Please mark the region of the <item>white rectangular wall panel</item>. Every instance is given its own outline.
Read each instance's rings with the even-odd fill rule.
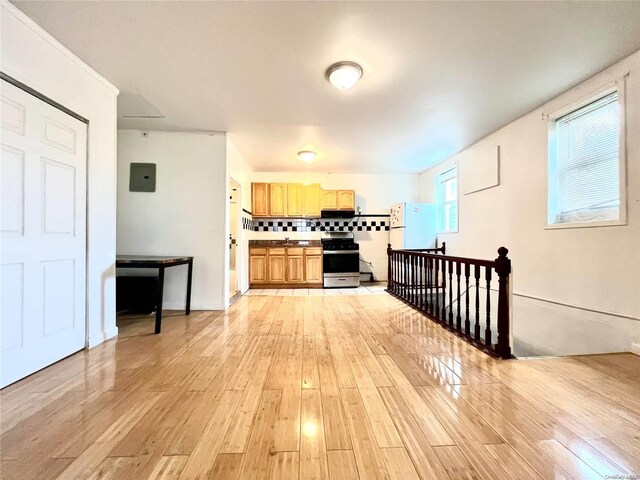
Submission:
[[[490,188],[499,185],[500,179],[499,175],[500,163],[500,146],[488,143],[477,146],[477,152],[472,153],[467,150],[459,154],[459,173],[460,191],[465,195]]]

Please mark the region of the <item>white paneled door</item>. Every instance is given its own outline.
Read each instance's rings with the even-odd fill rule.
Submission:
[[[0,322],[1,346],[0,387],[6,386],[85,347],[85,336],[86,164],[86,124],[9,83],[1,80],[1,161],[0,174],[1,218]]]

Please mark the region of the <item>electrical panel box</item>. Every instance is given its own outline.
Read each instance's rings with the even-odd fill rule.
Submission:
[[[152,163],[130,163],[130,179],[129,190],[133,192],[155,192],[156,188],[156,164]]]

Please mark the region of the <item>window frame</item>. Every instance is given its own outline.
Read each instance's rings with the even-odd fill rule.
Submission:
[[[547,143],[547,158],[546,181],[547,193],[546,198],[545,229],[589,228],[598,227],[620,226],[627,225],[627,196],[626,173],[626,111],[625,76],[598,88],[579,100],[566,105],[546,116],[548,122]],[[619,117],[618,173],[619,177],[619,218],[614,220],[576,221],[561,223],[550,223],[550,219],[552,203],[552,196],[558,193],[552,191],[550,182],[553,177],[552,169],[557,169],[556,142],[556,120],[584,107],[616,91],[617,97]]]
[[[436,202],[437,212],[436,233],[443,234],[447,234],[458,233],[459,229],[459,185],[458,164],[454,163],[451,167],[444,170],[437,175],[436,180]],[[442,177],[454,171],[456,172],[451,177],[456,179],[456,197],[455,201],[456,207],[456,229],[445,229],[444,220],[445,205],[452,202],[448,202],[444,201],[444,192],[443,185],[446,180],[442,181]]]

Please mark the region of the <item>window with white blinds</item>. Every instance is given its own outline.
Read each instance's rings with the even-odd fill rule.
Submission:
[[[554,144],[550,150],[549,167],[549,224],[559,224],[618,220],[620,216],[620,118],[618,93],[615,91],[570,113],[556,119],[550,140]]]
[[[451,232],[457,232],[458,228],[458,192],[457,167],[453,168],[440,174],[437,178],[436,189],[438,213],[438,226],[437,230],[442,233]]]

